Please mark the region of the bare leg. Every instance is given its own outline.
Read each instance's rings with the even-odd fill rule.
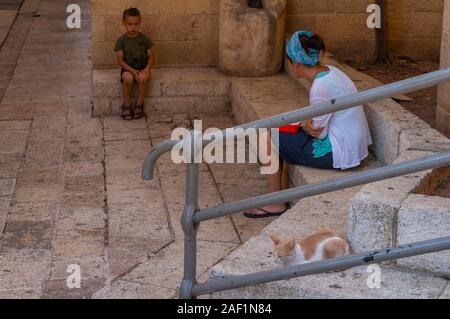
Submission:
[[[139,93],[137,101],[137,105],[141,105],[144,103],[147,91],[149,81],[149,77],[147,73],[144,72],[139,74],[138,82],[139,88]]]
[[[270,174],[266,175],[266,180],[268,193],[277,192],[281,190],[281,182],[283,167],[283,162],[280,157],[280,164],[278,170],[274,174]],[[287,207],[285,203],[280,203],[282,204],[277,204],[265,206],[260,208],[268,212],[272,212],[275,213],[284,211]],[[254,215],[260,215],[264,213],[257,209],[253,209],[246,212],[247,214]],[[269,134],[267,138],[269,156],[271,153],[271,140]],[[262,166],[267,166],[271,165],[271,163],[267,163]]]
[[[131,96],[134,79],[133,75],[132,74],[128,72],[124,72],[122,75],[123,85],[123,94],[124,106],[126,107],[130,107],[131,103]]]

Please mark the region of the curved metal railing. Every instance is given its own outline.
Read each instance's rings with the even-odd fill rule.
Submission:
[[[400,163],[314,184],[301,186],[240,201],[219,205],[213,208],[199,209],[198,204],[198,164],[192,161],[188,165],[186,180],[186,202],[181,222],[185,236],[184,275],[180,290],[180,298],[191,298],[204,294],[268,282],[362,265],[450,249],[450,237],[443,238],[391,248],[382,251],[370,252],[364,254],[345,257],[241,276],[225,278],[200,284],[196,282],[196,239],[199,223],[208,220],[267,205],[281,203],[320,194],[425,170],[450,165],[450,151],[421,159]],[[237,126],[233,129],[264,128],[274,128],[342,110],[397,95],[411,92],[436,85],[450,80],[450,67],[419,76],[342,97],[323,103]],[[153,180],[153,174],[157,160],[163,154],[172,150],[174,146],[184,141],[166,140],[155,146],[146,157],[143,166],[142,175],[145,180]],[[205,135],[202,142],[203,147],[211,141],[211,136]],[[195,134],[190,134],[193,142]],[[191,155],[197,150],[193,149]],[[227,134],[221,134],[226,138]]]

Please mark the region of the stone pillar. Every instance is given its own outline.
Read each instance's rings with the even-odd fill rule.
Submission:
[[[439,86],[438,97],[438,102],[436,118],[436,122],[437,128],[443,131],[447,134],[450,134],[450,82],[448,82]],[[442,43],[441,50],[441,68],[445,68],[450,67],[450,0],[445,0],[444,8],[443,23]]]
[[[284,40],[286,13],[286,0],[263,0],[264,7],[260,9],[249,8],[247,4],[247,0],[221,0],[220,11],[219,70],[224,74],[236,76],[256,77],[269,76],[278,73],[282,65],[284,50]]]

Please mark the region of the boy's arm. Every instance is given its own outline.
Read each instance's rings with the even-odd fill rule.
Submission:
[[[124,60],[124,55],[123,51],[116,51],[117,62],[121,68],[129,72],[137,79],[138,75],[138,71],[129,66]]]
[[[147,65],[145,69],[149,75],[152,67],[154,63],[154,56],[153,51],[151,48],[147,50],[148,60]]]

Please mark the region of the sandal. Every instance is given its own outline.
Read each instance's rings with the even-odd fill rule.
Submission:
[[[137,111],[134,114],[134,119],[139,119],[147,115],[144,113],[144,109],[145,105],[143,102],[141,105],[136,105],[135,110]]]
[[[285,210],[278,212],[270,212],[261,208],[256,208],[243,213],[245,217],[257,219],[259,218],[276,217],[280,216],[286,212],[289,208],[286,208]],[[265,213],[263,214],[253,214],[249,213],[252,211],[259,211]]]
[[[122,119],[129,121],[133,119],[134,117],[135,106],[134,104],[130,106],[128,106],[122,105],[121,110],[122,114],[121,115]]]

